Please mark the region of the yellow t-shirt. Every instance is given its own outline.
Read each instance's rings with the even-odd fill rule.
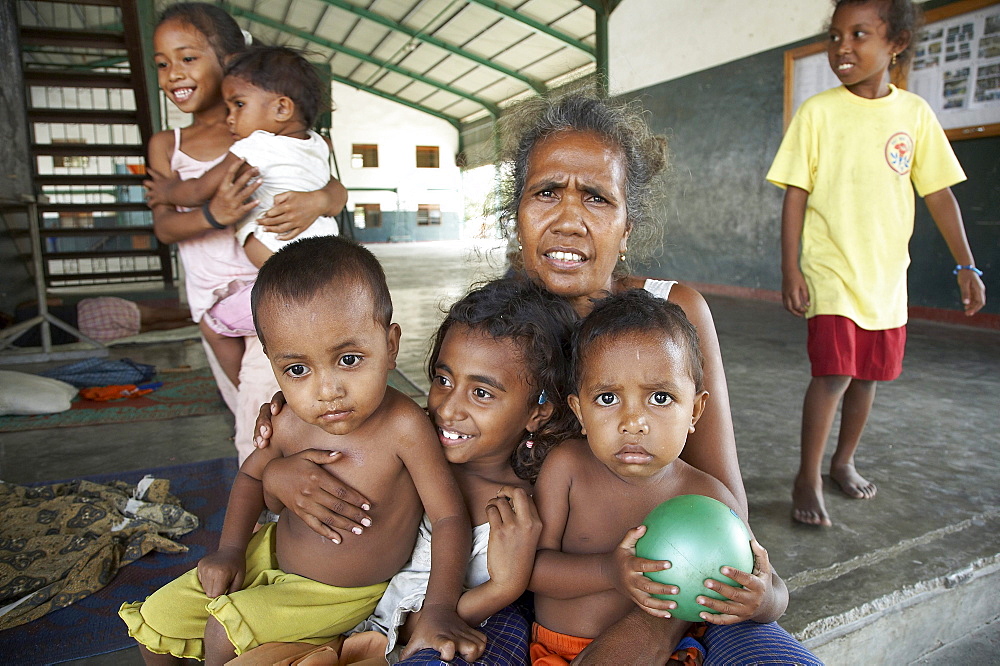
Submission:
[[[880,99],[863,99],[841,86],[816,95],[803,103],[793,119],[766,178],[779,187],[796,186],[809,192],[802,236],[800,265],[810,292],[810,307],[805,317],[826,314],[846,316],[866,330],[884,330],[905,325],[907,318],[906,270],[909,264],[908,243],[914,227],[914,186],[921,197],[962,182],[966,177],[937,119],[927,103],[918,96],[890,85],[890,94]]]

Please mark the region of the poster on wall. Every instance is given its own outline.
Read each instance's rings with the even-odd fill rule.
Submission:
[[[919,33],[915,45],[914,58],[908,80],[908,88],[928,101],[946,129],[981,126],[997,121],[1000,116],[1000,3],[930,24]]]
[[[893,82],[927,100],[951,140],[1000,134],[1000,0],[963,0],[928,12],[925,25],[915,37],[913,59],[909,70],[893,76]],[[808,97],[840,84],[828,64],[825,41],[789,50],[785,54],[785,128],[800,104]]]

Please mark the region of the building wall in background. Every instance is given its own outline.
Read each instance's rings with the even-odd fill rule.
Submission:
[[[709,2],[691,2],[687,0],[625,0],[612,12],[609,24],[609,52],[610,87],[614,94],[642,89],[816,35],[824,29],[832,4],[824,0],[751,0],[713,0]]]
[[[461,171],[455,163],[459,139],[457,130],[448,122],[342,84],[334,83],[333,143],[342,182],[349,190],[348,208],[353,211],[357,204],[379,204],[382,214],[382,227],[355,230],[355,239],[365,242],[382,242],[392,240],[442,240],[462,238],[463,207]],[[374,144],[378,146],[378,168],[355,167],[351,162],[352,146],[356,144]],[[416,146],[438,146],[440,167],[436,168],[416,168]],[[441,212],[440,225],[417,225],[417,211],[420,204],[439,205]]]
[[[665,235],[654,259],[637,270],[652,276],[752,289],[780,291],[780,214],[783,192],[763,179],[782,139],[783,51],[813,40],[825,22],[831,5],[821,2],[738,3],[727,0],[711,3],[688,3],[677,0],[627,0],[611,15],[611,87],[643,102],[654,130],[668,137],[672,168],[661,213]],[[970,180],[953,188],[960,203],[977,264],[986,272],[987,293],[1000,293],[996,269],[1000,264],[1000,137],[956,141],[953,146]],[[960,302],[951,270],[954,264],[922,201],[918,199],[915,231],[910,247],[912,262],[909,273],[910,304],[956,310]],[[1000,300],[988,300],[986,312],[1000,313]],[[656,38],[637,36],[636,31],[656,33]],[[645,68],[629,65],[646,61]],[[812,7],[807,15],[800,5]]]

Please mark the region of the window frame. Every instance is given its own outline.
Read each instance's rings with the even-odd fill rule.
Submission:
[[[416,145],[415,150],[416,168],[440,168],[440,147],[436,146]],[[427,163],[422,164],[422,156]]]
[[[352,168],[378,168],[379,164],[378,153],[378,144],[352,144],[351,161]],[[354,160],[359,156],[361,157],[361,164],[359,167]]]
[[[418,204],[417,213],[417,226],[441,226],[441,208],[439,204]],[[423,213],[427,221],[420,221]]]

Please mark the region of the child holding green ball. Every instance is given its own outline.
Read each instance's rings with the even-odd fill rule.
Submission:
[[[736,509],[736,499],[722,483],[678,458],[709,397],[702,385],[702,362],[697,332],[677,306],[637,289],[605,298],[587,315],[574,339],[574,374],[577,391],[568,400],[588,439],[563,442],[547,456],[535,487],[535,499],[543,527],[529,589],[534,592],[536,619],[532,634],[531,655],[532,664],[567,664],[604,632],[624,619],[636,605],[655,618],[673,654],[670,663],[700,663],[702,648],[692,638],[692,624],[670,616],[676,602],[651,596],[678,594],[678,588],[649,580],[643,573],[670,568],[670,563],[635,557],[635,543],[646,531],[640,524],[652,508],[673,497],[688,494],[705,495]],[[704,585],[727,599],[719,601],[702,594],[696,600],[707,608],[700,617],[711,624],[734,624],[748,619],[762,624],[776,620],[787,607],[787,591],[781,579],[772,572],[766,550],[752,540],[756,565],[752,574],[723,566],[720,572],[743,586],[738,588],[710,578]]]

